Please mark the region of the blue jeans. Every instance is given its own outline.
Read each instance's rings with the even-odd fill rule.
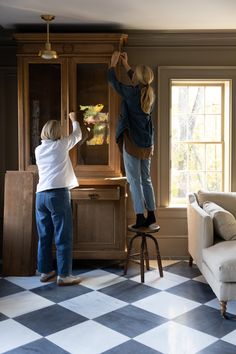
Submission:
[[[73,234],[72,213],[70,199],[70,191],[66,188],[59,188],[36,193],[36,222],[39,239],[38,242],[38,271],[41,273],[48,273],[53,270],[52,246],[53,238],[55,238],[57,265],[58,275],[62,275],[66,276],[72,273],[72,242]]]
[[[124,164],[126,175],[129,185],[132,199],[134,208],[135,214],[144,214],[145,206],[149,211],[153,211],[156,209],[155,198],[153,187],[151,179],[150,174],[151,159],[139,159],[131,155],[126,152],[123,146],[123,156]]]

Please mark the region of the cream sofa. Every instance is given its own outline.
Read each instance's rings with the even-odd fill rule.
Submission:
[[[202,208],[210,202],[215,203],[231,213],[236,217],[236,193],[217,193],[200,191],[196,194],[190,194],[187,208],[188,224],[188,248],[190,256],[189,266],[191,266],[193,260],[214,292],[220,303],[221,315],[227,319],[226,312],[227,301],[232,300],[236,300],[236,239],[227,241],[222,238],[217,237],[215,230],[215,219]]]

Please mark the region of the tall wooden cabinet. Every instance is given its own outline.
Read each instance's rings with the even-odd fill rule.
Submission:
[[[72,190],[72,201],[74,224],[74,258],[88,258],[121,259],[125,257],[126,217],[126,181],[122,176],[120,164],[120,155],[115,142],[115,130],[119,107],[118,97],[109,86],[107,80],[107,72],[113,50],[121,50],[128,36],[124,34],[51,34],[52,48],[58,52],[58,59],[46,60],[38,57],[38,52],[45,44],[45,34],[16,34],[15,38],[18,44],[18,97],[19,117],[18,121],[19,135],[19,170],[24,171],[32,171],[37,174],[34,153],[35,148],[40,142],[40,134],[42,127],[48,119],[56,119],[61,121],[64,134],[69,134],[71,127],[68,118],[68,113],[73,110],[77,111],[83,134],[83,139],[71,152],[71,159],[80,184],[79,188]]]

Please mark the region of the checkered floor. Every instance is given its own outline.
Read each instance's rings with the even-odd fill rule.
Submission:
[[[70,353],[79,354],[95,354],[99,353],[114,354],[151,354],[155,353],[178,354],[236,354],[236,301],[228,304],[229,321],[222,319],[219,312],[218,302],[209,286],[207,285],[196,266],[190,268],[186,261],[163,261],[164,271],[164,278],[160,279],[158,270],[154,268],[145,273],[145,284],[140,283],[139,266],[131,263],[128,270],[128,275],[124,277],[122,265],[105,262],[88,266],[84,264],[74,267],[74,274],[80,274],[83,280],[80,285],[68,287],[57,287],[55,282],[43,284],[39,282],[39,276],[27,277],[14,277],[0,278],[0,353],[8,353],[21,354],[25,353],[60,354]]]

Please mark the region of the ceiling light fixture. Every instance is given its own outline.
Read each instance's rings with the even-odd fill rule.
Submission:
[[[41,50],[40,50],[38,55],[42,58],[48,60],[52,59],[56,59],[58,57],[57,52],[51,49],[51,44],[49,41],[49,22],[55,19],[55,16],[53,15],[41,15],[42,20],[46,21],[47,25],[47,39],[45,45],[45,49]]]

